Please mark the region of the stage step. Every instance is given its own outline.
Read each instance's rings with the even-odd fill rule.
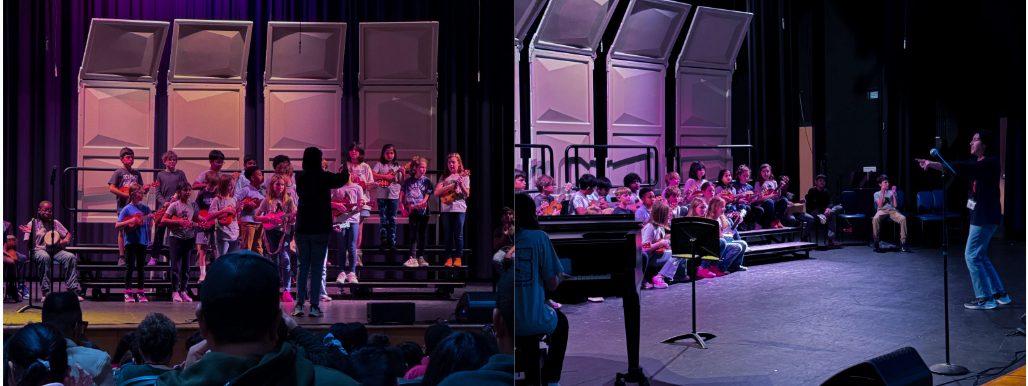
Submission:
[[[115,264],[79,264],[77,267],[80,272],[87,271],[119,272],[122,272],[126,270],[126,266],[119,266]],[[170,271],[170,264],[158,262],[153,266],[144,266],[144,271]],[[199,271],[199,266],[190,266],[189,271]]]
[[[367,299],[373,293],[375,288],[384,288],[395,289],[399,288],[422,289],[434,288],[434,294],[437,299],[442,300],[449,300],[455,289],[464,288],[465,282],[440,282],[418,281],[361,281],[358,283],[340,283],[333,281],[326,283],[326,287],[348,288],[355,299]],[[417,294],[425,295],[430,293],[424,292],[413,292]]]
[[[745,238],[762,237],[766,236],[781,235],[785,235],[795,233],[800,231],[800,227],[786,227],[782,228],[767,228],[758,230],[742,231],[738,232],[740,237]]]
[[[746,252],[746,257],[765,255],[788,253],[795,253],[806,252],[809,258],[809,251],[817,248],[817,244],[808,242],[784,242],[782,243],[778,243],[762,245],[751,245]]]

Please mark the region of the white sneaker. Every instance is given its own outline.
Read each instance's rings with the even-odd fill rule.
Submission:
[[[589,297],[586,299],[590,302],[603,302],[605,298],[601,297]]]
[[[419,262],[414,257],[410,257],[403,265],[405,267],[412,267],[410,268],[418,267],[420,266]]]
[[[348,279],[350,283],[354,283],[355,284],[359,282],[355,273],[352,272],[347,274],[347,279]]]
[[[429,263],[427,262],[423,256],[419,256],[418,259],[418,264],[422,267],[429,267]]]
[[[327,295],[321,295],[320,298],[321,302],[331,302],[332,300],[332,298]]]
[[[821,224],[826,224],[827,219],[825,215],[824,214],[820,214],[817,216]]]
[[[347,281],[347,277],[346,273],[340,272],[336,280],[337,283],[341,284],[345,284]]]

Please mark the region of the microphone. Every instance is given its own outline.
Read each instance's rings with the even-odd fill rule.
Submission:
[[[937,149],[933,148],[932,150],[931,148],[930,154],[941,162],[951,173],[955,175],[956,174],[955,172],[939,153]]]
[[[51,180],[50,182],[52,186],[55,184],[56,177],[57,173],[57,165],[55,164],[54,163],[51,176]]]

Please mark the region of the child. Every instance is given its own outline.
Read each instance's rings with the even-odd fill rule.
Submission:
[[[209,211],[213,201],[217,196],[218,187],[220,179],[218,172],[209,170],[203,174],[206,185],[206,187],[198,193],[196,201],[198,211]],[[201,273],[198,282],[201,283],[205,280],[207,260],[207,254],[209,245],[214,245],[214,232],[213,227],[205,229],[198,229],[196,236],[196,240],[198,259],[198,263]]]
[[[216,149],[210,151],[208,158],[210,166],[208,170],[200,173],[193,183],[193,189],[196,190],[204,189],[206,186],[206,181],[205,174],[209,171],[215,172],[220,177],[225,157],[221,151]]]
[[[644,278],[643,289],[651,288],[664,289],[668,287],[664,280],[673,278],[682,259],[672,257],[670,241],[670,235],[666,232],[670,230],[670,207],[661,200],[652,205],[652,214],[646,222],[642,232],[642,248],[648,257],[647,273]]]
[[[631,209],[634,213],[639,208],[640,204],[640,195],[638,194],[641,184],[641,179],[639,175],[635,173],[628,173],[623,179],[623,186],[628,187],[631,191]]]
[[[364,194],[363,189],[351,178],[346,185],[332,191],[332,208],[340,213],[333,218],[335,234],[337,238],[337,262],[341,263],[342,269],[336,281],[341,284],[350,283],[358,283],[356,275],[357,250],[359,235],[361,231],[360,224],[360,213],[365,204],[363,200]],[[349,207],[336,201],[342,201],[350,204]]]
[[[706,171],[705,166],[702,161],[695,161],[690,165],[689,178],[685,183],[683,190],[687,195],[691,194],[699,188],[704,181]]]
[[[680,203],[681,189],[676,186],[672,185],[665,188],[663,195],[668,204],[670,212],[670,219],[683,217],[688,209],[684,206],[679,205]]]
[[[611,181],[605,177],[597,177],[597,183],[595,191],[587,197],[591,205],[595,204],[601,209],[608,209],[608,195],[612,186]]]
[[[411,176],[405,180],[401,188],[399,199],[403,216],[408,217],[410,232],[407,240],[410,245],[410,258],[404,265],[408,267],[420,266],[425,267],[430,266],[424,258],[429,216],[427,208],[429,199],[435,188],[431,180],[424,176],[427,170],[427,160],[419,156],[415,156],[407,173]]]
[[[132,167],[134,163],[134,152],[131,148],[125,147],[120,150],[119,158],[124,167],[115,171],[109,181],[109,191],[116,196],[117,208],[119,213],[128,203],[130,199],[130,195],[121,189],[137,184],[142,184],[143,180],[141,174]],[[118,234],[119,258],[119,266],[125,266],[125,261],[124,234],[120,231]],[[146,187],[143,192],[144,195],[149,188]]]
[[[736,212],[740,212],[744,216],[748,211],[748,207],[742,202],[742,197],[737,195],[738,192],[732,183],[732,172],[728,169],[723,169],[718,173],[718,177],[715,186],[714,194],[721,197],[726,200],[726,207],[725,212],[728,214]]]
[[[620,187],[614,192],[616,199],[617,197],[618,205],[614,209],[613,214],[630,214],[634,215],[634,213],[631,209],[631,190],[627,187]]]
[[[295,203],[298,198],[296,192],[295,177],[293,168],[289,157],[285,155],[276,155],[272,161],[273,169],[275,170],[274,174],[283,175],[286,179],[286,194],[290,195]],[[263,192],[269,191],[271,178],[265,178],[265,184],[262,186]]]
[[[374,174],[370,166],[364,162],[365,158],[365,149],[363,144],[359,142],[353,142],[348,149],[348,154],[346,166],[349,171],[351,179],[362,188],[362,200],[365,203],[360,214],[359,221],[357,227],[362,228],[364,219],[370,216],[370,198],[369,189],[374,182]],[[362,266],[362,252],[359,247],[362,245],[362,232],[358,232],[357,249],[357,266]]]
[[[493,251],[494,249],[493,261],[494,271],[501,276],[513,264],[514,226],[514,210],[508,207],[503,207],[501,214],[501,226],[494,229],[493,236]]]
[[[639,195],[641,199],[641,206],[635,211],[635,219],[644,223],[649,220],[651,208],[654,202],[654,195],[652,189],[646,186],[639,191]]]
[[[588,215],[598,215],[603,214],[601,209],[599,206],[595,205],[590,205],[586,210],[585,214]]]
[[[243,174],[238,173],[240,172],[233,173],[233,177],[236,178],[236,188],[235,188],[237,192],[241,191],[244,187],[251,184],[250,178],[245,177],[245,170],[249,168],[258,166],[255,158],[252,154],[248,154],[244,156]],[[264,186],[261,186],[261,195],[265,194]]]
[[[890,218],[900,227],[901,247],[901,251],[906,252],[912,252],[907,245],[907,229],[905,216],[897,211],[896,186],[892,186],[890,191],[890,183],[887,175],[882,174],[876,180],[881,189],[874,193],[874,199],[876,212],[872,220],[872,231],[874,242],[874,250],[877,252],[882,252],[886,249],[881,246],[880,237],[881,224],[886,218]]]
[[[721,238],[720,243],[722,248],[720,258],[716,266],[709,268],[701,265],[701,269],[708,269],[707,273],[711,273],[717,276],[722,276],[731,271],[740,270],[746,270],[746,268],[741,266],[744,253],[747,247],[746,242],[733,240],[735,233],[734,228],[736,223],[724,215],[725,201],[719,197],[715,197],[710,201],[709,208],[707,212],[707,218],[716,220],[719,224],[719,230]]]
[[[554,202],[563,202],[567,194],[571,191],[572,185],[571,183],[567,183],[564,190],[559,197],[554,197],[553,194],[555,192],[556,188],[554,179],[550,176],[546,175],[540,175],[535,180],[535,186],[540,192],[534,199],[538,215],[544,215],[547,208]],[[551,215],[559,215],[560,211],[556,211]]]
[[[214,234],[215,258],[219,257],[228,253],[238,250],[240,232],[238,223],[235,219],[239,212],[240,207],[237,200],[234,195],[235,181],[231,175],[223,175],[219,177],[218,188],[218,194],[216,198],[212,200],[207,216],[206,221],[219,220],[223,218],[233,218],[231,222],[227,225],[220,222],[216,223]]]
[[[125,282],[126,288],[124,298],[126,302],[149,302],[144,294],[143,283],[144,279],[143,274],[145,250],[150,241],[150,227],[152,223],[151,210],[148,206],[141,204],[144,194],[143,188],[138,184],[133,184],[129,189],[130,204],[125,206],[119,213],[118,220],[116,227],[119,231],[123,230],[126,254],[126,267]],[[138,287],[134,297],[131,285],[133,270],[138,274]]]
[[[689,200],[687,217],[707,217],[707,210],[708,206],[706,201],[700,196],[694,196]],[[714,273],[710,272],[708,268],[710,264],[710,260],[702,260],[696,274],[697,278],[708,278],[717,277]]]
[[[665,189],[669,187],[676,187],[680,190],[681,186],[680,181],[681,183],[680,175],[676,172],[671,171],[667,173],[664,178],[665,185]]]
[[[184,179],[177,184],[177,200],[169,205],[163,218],[159,219],[159,223],[171,229],[169,240],[172,294],[173,302],[191,302],[187,289],[190,265],[189,261],[190,253],[196,241],[196,231],[194,224],[200,220],[196,203],[189,203],[192,189],[190,183]]]
[[[376,202],[380,218],[381,228],[380,236],[381,240],[380,248],[384,250],[387,248],[392,251],[397,251],[395,242],[397,203],[403,177],[403,168],[396,160],[395,147],[391,144],[383,145],[380,161],[373,169],[374,177],[377,181],[384,181],[389,184],[384,187],[380,185],[375,189]]]
[[[294,218],[296,207],[291,195],[288,194],[286,187],[289,176],[275,173],[270,179],[270,186],[267,195],[255,212],[255,219],[263,224],[272,224],[273,228],[265,230],[268,242],[267,249],[267,257],[278,266],[280,278],[280,286],[284,288],[280,301],[289,303],[293,302],[290,292],[291,281],[289,256],[287,252],[289,243],[288,234],[291,229],[285,226],[295,222]]]
[[[751,172],[747,165],[741,164],[736,171],[737,181],[732,183],[731,186],[739,200],[743,203],[747,205],[748,211],[744,218],[748,229],[753,229],[757,230],[761,229],[761,225],[757,221],[764,217],[764,209],[759,202],[754,201],[760,196],[754,193],[754,188],[749,182]]]
[[[514,175],[515,177],[514,181],[515,195],[527,189],[527,179],[525,173],[519,169],[515,169]]]
[[[238,215],[240,227],[239,248],[245,250],[250,250],[258,254],[263,254],[263,241],[264,227],[254,217],[254,211],[264,199],[264,195],[260,188],[262,183],[264,182],[263,173],[257,166],[249,166],[244,172],[244,177],[251,183],[244,186],[242,190],[235,191],[234,197],[240,205],[241,209]]]
[[[569,213],[573,215],[584,215],[589,205],[588,197],[595,190],[596,182],[596,178],[590,174],[585,174],[580,177],[578,181],[579,189],[572,197],[570,203],[570,209]]]
[[[463,230],[467,209],[466,199],[470,196],[470,180],[465,170],[461,157],[458,153],[452,153],[446,156],[446,170],[441,178],[441,182],[435,187],[435,194],[440,196],[455,194],[455,200],[451,203],[442,203],[440,219],[442,223],[446,260],[445,267],[462,266],[461,258],[463,253]]]
[[[167,168],[163,171],[159,172],[156,179],[158,183],[156,194],[156,208],[167,208],[171,203],[175,201],[175,197],[179,183],[184,182],[188,184],[188,180],[184,172],[176,169],[178,159],[177,154],[173,151],[168,151],[162,155],[162,159]],[[153,246],[150,261],[147,265],[155,265],[156,258],[163,248],[166,229],[159,221],[155,227]]]
[[[766,220],[771,228],[784,228],[780,221],[786,216],[786,210],[789,204],[787,200],[781,196],[778,183],[775,179],[769,164],[762,164],[759,169],[760,173],[755,182],[756,189],[759,191],[758,201],[762,201],[761,205],[763,206]],[[784,181],[788,182],[787,178],[783,177]]]

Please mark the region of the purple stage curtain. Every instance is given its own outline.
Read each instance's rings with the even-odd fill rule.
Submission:
[[[511,194],[484,194],[488,192],[511,192],[507,163],[492,161],[511,154],[512,132],[511,72],[509,58],[510,1],[340,1],[126,0],[5,1],[5,128],[4,219],[21,225],[28,221],[40,200],[50,200],[49,174],[55,163],[61,171],[76,164],[77,136],[77,80],[91,18],[106,18],[172,21],[176,19],[245,20],[254,21],[248,66],[246,104],[246,151],[265,159],[272,155],[263,155],[263,85],[261,79],[265,63],[267,23],[273,21],[348,22],[343,108],[342,143],[347,144],[358,138],[358,23],[372,21],[438,21],[440,25],[439,48],[438,165],[430,165],[430,169],[443,169],[442,156],[455,151],[462,154],[468,167],[476,170],[475,186],[480,193],[471,201],[465,240],[476,256],[472,274],[480,278],[490,277],[491,229],[499,224],[497,213],[502,206],[512,206]],[[170,29],[157,85],[155,144],[155,155],[166,151],[167,101],[166,77],[171,46]],[[76,244],[100,243],[114,244],[117,238],[111,224],[82,224],[74,228]],[[66,189],[74,189],[73,181],[58,175],[56,218],[66,224],[73,223],[73,213],[64,209]]]

